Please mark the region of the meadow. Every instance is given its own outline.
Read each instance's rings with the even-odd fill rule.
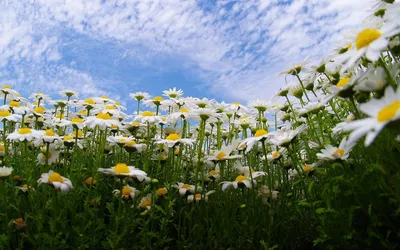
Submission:
[[[81,98],[76,90],[63,90],[56,97],[39,91],[25,98],[7,84],[0,89],[0,120],[2,127],[0,150],[0,249],[378,249],[398,249],[400,245],[400,87],[400,21],[400,5],[398,1],[382,1],[362,27],[352,33],[329,56],[313,67],[308,59],[280,73],[287,83],[269,101],[257,99],[244,104],[219,102],[208,98],[186,97],[182,89],[171,88],[153,97],[147,92],[132,92],[130,105],[136,108],[130,115],[118,101],[105,96]]]

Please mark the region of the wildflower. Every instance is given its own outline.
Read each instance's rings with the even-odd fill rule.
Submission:
[[[23,127],[25,128],[21,128],[16,131],[12,133],[8,134],[7,139],[14,141],[16,140],[21,141],[32,141],[34,138],[39,136],[39,133],[35,130],[31,129],[27,127]]]
[[[179,135],[175,133],[171,133],[165,138],[167,139],[157,141],[154,143],[159,144],[164,144],[168,146],[169,147],[173,147],[180,143],[187,145],[192,145],[195,140],[191,139],[182,139]]]
[[[59,93],[60,95],[65,96],[69,98],[74,97],[74,98],[78,98],[79,96],[78,92],[70,90],[61,90],[63,91],[59,91]]]
[[[266,140],[268,137],[268,131],[267,131],[263,129],[260,129],[256,131],[254,137],[250,137],[243,140],[239,145],[239,147],[246,145],[246,149],[245,153],[247,154],[257,142]]]
[[[39,179],[37,181],[39,185],[43,183],[50,184],[54,189],[58,189],[62,192],[68,192],[73,188],[72,184],[70,180],[62,176],[58,173],[51,170],[47,173],[43,173]]]
[[[367,135],[365,142],[365,146],[369,146],[380,132],[387,124],[400,118],[400,88],[395,92],[391,86],[390,86],[385,89],[385,95],[380,99],[373,99],[367,103],[360,104],[360,110],[364,113],[370,117],[364,119],[341,123],[336,126],[336,130],[348,131],[352,131],[347,142],[351,144],[359,140],[359,139],[365,135]]]
[[[168,97],[171,98],[177,98],[182,96],[184,92],[180,89],[178,90],[174,87],[173,89],[165,90],[163,91],[163,95]]]
[[[156,116],[153,112],[149,111],[145,111],[140,114],[135,116],[135,121],[139,121],[141,123],[146,123],[153,124],[157,123],[161,121],[161,117],[160,116]]]
[[[146,99],[149,99],[150,97],[150,95],[148,93],[144,92],[136,92],[134,93],[130,93],[129,96],[133,99],[137,99],[135,100],[139,101]]]
[[[267,141],[274,145],[287,147],[297,135],[303,132],[306,128],[306,127],[307,126],[303,125],[293,130],[281,131],[275,131],[271,132],[269,137]]]
[[[198,193],[197,193],[193,195],[188,195],[187,199],[188,201],[188,203],[193,203],[195,201],[197,203],[201,201],[202,200],[206,201],[207,203],[209,195],[215,193],[215,190],[212,190],[204,194]]]
[[[240,158],[243,156],[239,155],[230,155],[234,149],[235,151],[238,145],[239,141],[233,141],[232,143],[226,146],[223,146],[220,150],[216,151],[212,154],[208,156],[207,160],[212,161],[220,161],[234,159]]]
[[[182,196],[183,196],[189,191],[190,193],[201,192],[201,187],[197,187],[197,189],[196,191],[195,189],[195,185],[184,184],[184,183],[179,182],[175,185],[172,186],[176,188],[179,190],[179,194]]]
[[[152,202],[152,198],[151,194],[148,194],[142,198],[138,206],[138,208],[145,209],[148,211],[151,209]]]
[[[257,182],[253,179],[253,181],[245,176],[244,175],[240,175],[236,177],[235,181],[229,182],[230,181],[225,181],[221,182],[222,186],[222,191],[224,191],[228,188],[232,186],[235,189],[239,188],[237,187],[242,187],[246,186],[247,188],[251,188],[256,186]]]
[[[347,53],[340,55],[337,60],[345,63],[342,68],[342,72],[350,67],[352,67],[358,59],[364,56],[368,59],[373,62],[378,60],[382,51],[387,47],[389,43],[388,38],[399,33],[400,29],[396,25],[389,23],[383,24],[377,23],[373,23],[365,27],[361,30],[355,33],[352,33],[349,38],[353,46]]]
[[[13,168],[7,167],[3,167],[5,166],[1,167],[0,168],[0,178],[7,177],[10,175],[11,175],[11,174],[13,170]]]
[[[39,164],[44,165],[48,164],[50,165],[56,162],[57,162],[60,152],[61,151],[58,151],[54,145],[50,145],[47,153],[47,148],[45,147],[42,148],[42,152],[38,154],[37,160]]]
[[[102,169],[104,168],[100,168],[97,170],[105,174],[109,174],[114,176],[129,177],[134,177],[141,181],[145,180],[147,177],[148,179],[147,174],[143,171],[134,167],[130,166],[128,166],[124,163],[119,163],[114,166],[115,167],[110,168]]]
[[[3,122],[4,120],[17,122],[18,121],[20,120],[20,115],[12,114],[11,114],[9,110],[0,110],[0,122]]]
[[[23,229],[27,227],[27,226],[24,221],[23,218],[18,218],[12,221],[12,222],[16,228],[17,229]]]
[[[35,191],[35,189],[31,186],[26,185],[28,184],[24,184],[20,186],[17,186],[16,189],[18,189],[23,192],[26,193],[24,192],[31,191]]]
[[[168,192],[167,188],[163,187],[164,188],[160,188],[156,190],[156,195],[160,196],[164,196],[168,194]]]
[[[88,177],[85,181],[85,184],[88,185],[94,185],[98,182],[92,177]]]
[[[96,126],[98,126],[101,130],[105,130],[105,129],[113,126],[114,125],[121,126],[121,124],[116,120],[111,118],[110,114],[106,113],[100,113],[95,116],[92,116],[85,118],[84,125],[90,127],[88,128],[93,128]]]
[[[135,188],[131,186],[127,185],[124,187],[123,187],[122,191],[121,191],[117,189],[113,191],[113,193],[115,196],[119,196],[121,193],[121,198],[126,200],[130,199],[134,199],[136,195],[138,195],[140,192]]]
[[[346,160],[349,156],[350,151],[351,151],[355,144],[349,141],[348,142],[346,138],[343,138],[339,146],[338,147],[334,147],[330,145],[326,145],[324,150],[323,148],[320,153],[317,153],[317,155],[318,159],[325,160]]]

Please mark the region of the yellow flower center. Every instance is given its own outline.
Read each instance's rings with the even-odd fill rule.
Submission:
[[[188,184],[184,184],[181,188],[182,189],[190,189],[191,187],[192,186]]]
[[[154,101],[159,101],[157,102],[163,101],[163,98],[160,96],[155,96],[153,100]]]
[[[105,108],[107,109],[105,110],[115,110],[115,107],[111,105],[107,105]]]
[[[378,81],[377,84],[380,88],[381,87],[383,86],[383,82],[382,81]]]
[[[182,113],[187,113],[190,111],[186,108],[181,108],[180,111]]]
[[[20,128],[18,132],[20,134],[30,134],[32,132],[30,128],[25,128],[27,127],[23,128]]]
[[[70,120],[74,123],[82,124],[83,123],[83,119],[81,118],[72,118],[72,120]]]
[[[21,188],[27,189],[29,187],[27,186],[29,185],[25,184],[21,186],[23,187]]]
[[[140,123],[138,122],[133,122],[132,121],[131,126],[138,127],[140,126]]]
[[[9,104],[10,107],[19,107],[20,106],[19,102],[15,101],[11,101]]]
[[[49,129],[45,131],[45,135],[48,136],[55,136],[55,134],[53,130]]]
[[[216,175],[219,173],[215,170],[212,170],[208,173],[211,175]]]
[[[6,89],[11,89],[10,85],[3,85],[3,87],[1,88]]]
[[[227,155],[227,154],[223,152],[219,152],[216,156],[217,159],[220,160]]]
[[[344,154],[346,152],[342,149],[336,149],[334,153],[340,156],[341,158]]]
[[[91,104],[92,105],[97,103],[92,99],[90,98],[86,99],[83,101],[88,104]]]
[[[240,102],[232,102],[232,104],[236,105],[240,105]]]
[[[347,50],[350,50],[351,49],[353,45],[351,43],[347,46]]]
[[[348,77],[344,78],[340,79],[340,80],[337,84],[336,86],[340,88],[341,87],[342,87],[348,84],[350,80],[350,78],[346,78]]]
[[[272,158],[275,159],[279,157],[280,153],[278,151],[274,151],[272,154]]]
[[[64,141],[68,141],[73,140],[73,137],[70,135],[64,137]]]
[[[79,137],[82,137],[83,135],[83,134],[82,130],[78,130],[78,132],[75,131],[75,132],[71,135],[75,137],[77,133],[78,138]]]
[[[113,170],[118,174],[121,174],[130,173],[130,171],[127,165],[123,163],[118,163],[114,168]]]
[[[34,112],[41,114],[44,114],[45,108],[41,107],[38,107],[34,109]]]
[[[267,131],[263,129],[259,129],[261,130],[257,130],[255,134],[256,137],[262,136],[268,134],[268,131]]]
[[[4,152],[4,145],[0,145],[0,152]]]
[[[202,194],[198,193],[195,195],[195,199],[201,199],[201,195]]]
[[[56,118],[64,118],[64,115],[62,114],[58,114],[57,113]]]
[[[245,176],[241,175],[237,176],[239,177],[236,177],[235,181],[240,183],[247,179]]]
[[[107,113],[100,113],[96,115],[96,119],[97,118],[105,120],[111,120],[111,116]]]
[[[48,180],[50,182],[58,182],[62,183],[65,181],[61,178],[63,177],[58,173],[54,172],[53,173],[49,175]]]
[[[134,141],[130,141],[128,142],[127,142],[123,145],[125,146],[129,146],[134,145],[137,143]]]
[[[378,112],[378,114],[377,118],[379,122],[385,122],[390,120],[394,118],[399,110],[400,108],[400,101],[394,101],[394,102],[388,105],[384,108]]]
[[[111,128],[114,129],[118,129],[118,125],[114,124],[112,124]]]
[[[103,96],[100,96],[100,98],[107,99],[109,99],[109,97],[105,95],[101,95]]]
[[[141,205],[142,208],[146,207],[151,206],[151,200],[149,199],[145,200],[144,200]]]
[[[170,134],[165,138],[168,140],[172,140],[173,141],[181,139],[181,138],[178,134],[174,133]]]
[[[356,44],[357,50],[359,50],[367,46],[371,43],[375,41],[377,39],[382,35],[380,31],[372,29],[365,29],[364,31],[360,32],[356,40]]]
[[[165,188],[160,188],[156,190],[156,194],[160,196],[163,196],[167,194],[168,192],[166,188],[164,187]]]
[[[154,116],[153,112],[149,111],[144,111],[142,114],[143,117]]]
[[[5,117],[10,116],[10,112],[7,110],[0,110],[0,117]]]
[[[312,170],[312,166],[310,165],[305,165],[303,169],[305,172],[308,172]]]
[[[122,195],[125,196],[129,196],[131,194],[132,190],[128,187],[124,187],[122,190]]]

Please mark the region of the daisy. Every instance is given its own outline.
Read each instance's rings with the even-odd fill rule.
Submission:
[[[303,132],[306,128],[306,127],[307,126],[303,125],[293,130],[281,131],[274,131],[269,134],[268,142],[274,145],[279,146],[287,147],[292,141],[292,140],[296,138],[297,135]]]
[[[238,147],[244,146],[244,145],[246,146],[246,150],[245,153],[247,154],[253,147],[257,142],[266,140],[268,137],[268,131],[267,131],[263,129],[258,129],[260,130],[257,130],[254,137],[250,137],[245,139],[240,143]]]
[[[43,148],[41,153],[38,154],[37,161],[39,164],[44,165],[48,164],[50,165],[57,162],[60,152],[61,151],[56,150],[55,146],[51,145],[49,147],[48,155],[47,153],[47,149],[45,148]],[[46,156],[47,154],[47,158]]]
[[[47,173],[43,173],[39,179],[38,180],[38,185],[44,183],[52,185],[55,189],[59,189],[62,192],[69,192],[73,187],[73,186],[70,180],[62,176],[58,173],[51,170]]]
[[[168,97],[171,98],[176,98],[180,97],[184,94],[183,90],[179,89],[178,91],[175,86],[173,89],[165,90],[163,91],[163,95]]]
[[[209,195],[215,193],[215,190],[212,190],[204,194],[198,193],[197,193],[194,195],[188,195],[187,199],[188,201],[188,203],[193,203],[195,201],[197,203],[201,201],[202,200],[206,201],[207,203]]]
[[[137,121],[139,121],[141,123],[146,123],[153,124],[157,123],[161,121],[161,117],[160,116],[156,116],[153,112],[149,111],[145,111],[140,114],[141,115],[136,115],[134,120]]]
[[[297,75],[303,70],[305,65],[309,63],[310,61],[307,57],[304,61],[290,68],[279,73],[279,75],[293,75],[293,76]]]
[[[62,96],[66,96],[69,100],[71,97],[78,98],[79,98],[79,96],[78,92],[70,90],[61,90],[63,91],[59,91],[59,94]]]
[[[0,167],[0,178],[6,177],[10,175],[11,175],[11,174],[13,170],[13,168],[5,167]]]
[[[107,139],[108,143],[109,141],[111,145],[116,145],[123,146],[127,143],[135,140],[135,138],[131,136],[127,137],[123,136],[109,136]]]
[[[100,113],[95,116],[92,116],[85,118],[84,125],[90,128],[93,128],[97,126],[101,129],[99,130],[104,130],[109,127],[110,127],[114,126],[112,125],[121,126],[120,122],[116,120],[112,119],[112,117],[107,113]]]
[[[170,148],[175,146],[180,143],[191,146],[195,140],[193,139],[182,139],[179,135],[175,133],[171,133],[165,138],[167,139],[157,141],[154,143],[159,144],[164,144],[168,147]]]
[[[373,99],[367,103],[361,104],[359,108],[364,113],[370,117],[364,119],[341,123],[336,126],[334,130],[352,131],[348,139],[349,143],[354,143],[358,140],[365,135],[367,135],[365,142],[365,146],[369,146],[380,132],[387,124],[400,118],[400,88],[395,92],[391,86],[390,86],[385,89],[385,95],[380,99]]]
[[[144,101],[145,105],[148,107],[153,108],[161,105],[161,102],[164,100],[163,97],[159,96],[155,96],[153,99],[149,99]]]
[[[258,111],[263,113],[264,112],[267,110],[269,103],[263,100],[257,99],[253,101],[250,101],[247,105],[257,110]]]
[[[130,199],[134,199],[140,192],[135,188],[131,186],[127,185],[124,187],[123,188],[121,192],[119,189],[114,190],[112,193],[116,196],[122,195],[121,196],[121,198],[126,200]]]
[[[207,160],[212,161],[218,161],[234,159],[240,158],[243,156],[239,155],[229,155],[233,152],[232,151],[236,150],[237,146],[238,146],[239,142],[237,139],[230,144],[226,146],[222,146],[222,147],[220,150],[216,151],[211,155],[208,156]]]
[[[129,96],[133,99],[135,99],[140,102],[142,100],[151,98],[150,97],[150,95],[148,93],[144,92],[137,92],[133,93],[130,93]]]
[[[164,187],[162,188],[160,188],[156,190],[156,195],[162,197],[160,196],[164,196],[168,194],[168,189]]]
[[[3,122],[4,120],[17,122],[18,121],[22,118],[19,117],[21,116],[16,114],[11,114],[9,110],[0,110],[0,122]]]
[[[14,141],[18,140],[19,141],[31,141],[36,137],[40,136],[39,132],[35,130],[25,127],[23,128],[21,128],[16,131],[12,133],[8,134],[7,139]]]
[[[366,25],[362,30],[357,32],[350,34],[350,40],[352,45],[353,45],[351,49],[345,53],[337,57],[336,60],[345,63],[342,68],[342,72],[353,66],[358,59],[364,56],[369,60],[373,62],[377,61],[380,57],[382,51],[387,48],[389,42],[389,38],[394,35],[398,34],[400,31],[400,27],[390,23],[386,23],[382,25],[381,23],[374,23]]]
[[[117,165],[111,168],[109,168],[103,169],[105,168],[100,168],[97,170],[105,174],[122,177],[134,177],[138,179],[139,181],[143,181],[147,176],[147,175],[148,174],[141,170],[131,166],[128,166],[124,163],[120,163],[116,164]]]
[[[137,142],[133,141],[134,140],[126,142],[123,146],[124,148],[127,152],[134,152],[138,151],[136,152],[140,153],[147,149],[147,145],[143,143],[135,143]]]
[[[145,209],[147,210],[145,211],[149,211],[151,209],[152,201],[152,195],[150,194],[148,194],[142,198],[138,206],[138,208]]]
[[[167,118],[167,121],[172,124],[176,124],[179,119],[186,120],[189,118],[190,118],[190,110],[186,108],[181,108],[179,111],[171,113]]]
[[[225,181],[221,182],[222,186],[222,191],[224,191],[228,188],[232,186],[235,190],[236,189],[239,187],[244,187],[244,186],[250,189],[253,187],[255,187],[257,183],[256,180],[250,181],[252,180],[243,175],[240,175],[236,177],[235,181],[229,182],[230,181]]]
[[[355,145],[354,143],[347,141],[347,138],[343,138],[339,146],[338,147],[334,147],[330,145],[326,145],[324,149],[321,150],[321,152],[316,154],[319,160],[346,160],[349,156],[349,154],[352,149]],[[310,170],[312,169],[307,168]],[[306,171],[306,169],[303,170]]]
[[[179,182],[176,184],[172,186],[179,190],[179,194],[182,196],[183,196],[189,191],[190,193],[201,192],[201,187],[197,187],[197,190],[195,190],[195,185],[191,185]]]

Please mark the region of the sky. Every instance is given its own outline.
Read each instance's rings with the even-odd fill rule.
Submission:
[[[136,105],[129,97],[129,93],[140,91],[148,92],[153,96],[161,95],[163,90],[175,87],[184,89],[185,96],[207,97],[218,100],[246,102],[258,98],[268,100],[284,84],[285,78],[276,74],[308,57],[317,62],[339,45],[345,31],[357,28],[369,13],[370,0],[209,0],[15,0],[0,0],[0,83],[10,85],[25,96],[38,90],[59,99],[58,91],[68,89],[78,91],[82,97],[106,95],[129,107]]]

